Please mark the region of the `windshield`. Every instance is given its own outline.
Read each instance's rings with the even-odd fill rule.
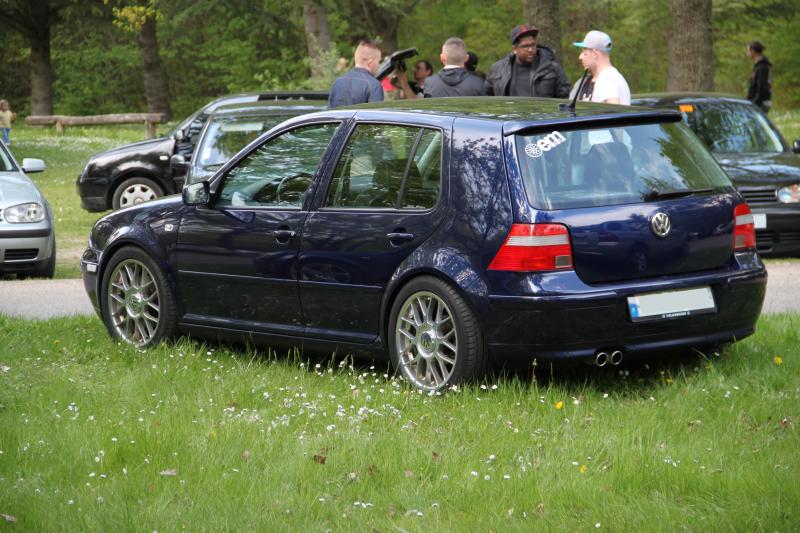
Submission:
[[[296,115],[271,115],[259,117],[222,117],[211,121],[207,127],[197,151],[195,166],[207,168],[220,166],[226,162],[234,155],[262,133]]]
[[[784,150],[780,135],[764,114],[750,104],[731,102],[713,102],[700,105],[683,105],[682,109],[685,121],[713,153],[776,153]]]
[[[729,180],[713,158],[682,123],[669,123],[610,128],[572,130],[557,130],[541,134],[516,136],[517,156],[524,181],[529,203],[538,209],[558,209],[614,205],[643,202],[654,190],[660,193],[700,189],[733,190]]]

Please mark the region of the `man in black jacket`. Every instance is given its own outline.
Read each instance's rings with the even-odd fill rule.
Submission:
[[[562,67],[555,59],[555,55],[550,48],[541,45],[537,46],[536,39],[539,29],[529,26],[521,25],[515,27],[511,33],[512,53],[496,62],[491,68],[485,83],[485,94],[499,96],[530,96],[563,98],[569,95],[571,85]]]
[[[751,77],[747,97],[752,102],[767,113],[771,107],[771,69],[772,65],[768,59],[763,54],[765,47],[758,41],[754,41],[748,44],[748,53],[751,60],[755,63]]]
[[[465,63],[468,58],[467,48],[463,40],[453,36],[444,43],[440,57],[444,66],[443,70],[433,76],[428,77],[424,86],[424,96],[427,97],[484,96],[484,83],[481,78],[465,70]]]

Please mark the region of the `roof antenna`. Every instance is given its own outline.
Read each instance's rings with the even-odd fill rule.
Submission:
[[[579,97],[584,85],[589,71],[586,69],[583,74],[577,90],[572,100],[568,105],[563,103],[559,104],[559,111],[569,111],[573,114],[575,114],[576,102]]]

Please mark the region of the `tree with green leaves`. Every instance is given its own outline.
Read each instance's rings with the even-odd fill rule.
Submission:
[[[105,4],[113,3],[118,4],[112,7],[115,18],[115,25],[124,30],[136,33],[143,70],[143,76],[146,102],[149,112],[165,114],[169,118],[171,114],[167,78],[160,59],[157,35],[157,22],[161,16],[158,7],[159,0],[103,0]]]
[[[61,20],[62,11],[74,3],[73,0],[0,0],[0,26],[24,35],[28,39],[30,46],[31,113],[35,115],[51,115],[53,110],[51,43],[51,28]]]

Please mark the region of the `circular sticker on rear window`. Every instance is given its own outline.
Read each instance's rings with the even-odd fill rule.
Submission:
[[[525,147],[525,152],[529,157],[536,158],[540,157],[544,154],[542,150],[536,143],[528,143]]]

